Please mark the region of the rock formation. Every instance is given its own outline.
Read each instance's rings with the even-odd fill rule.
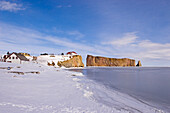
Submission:
[[[72,67],[84,67],[84,65],[82,61],[82,57],[79,55],[74,55],[71,59],[61,62],[59,61],[57,65],[60,67],[64,66],[65,67],[67,68]]]
[[[52,60],[52,63],[47,62],[47,65],[50,66],[55,66],[55,64]]]
[[[141,65],[142,67],[141,61],[139,60],[136,66],[140,67]]]
[[[36,61],[37,59],[36,55],[35,57],[34,55],[32,61]]]
[[[135,64],[135,60],[127,58],[118,59],[116,58],[110,58],[98,56],[87,55],[86,64],[86,66],[123,66],[121,67],[128,66],[137,66]]]

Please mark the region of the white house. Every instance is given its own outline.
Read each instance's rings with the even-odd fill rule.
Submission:
[[[13,52],[14,53],[12,53],[8,55],[6,55],[5,61],[8,62],[12,63],[16,63],[20,64],[25,63],[28,61],[29,61],[24,55]]]

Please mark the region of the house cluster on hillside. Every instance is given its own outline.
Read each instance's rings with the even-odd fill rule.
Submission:
[[[49,54],[45,53],[40,55],[41,56],[38,56],[36,61],[39,63],[46,65],[46,64],[50,66],[55,65],[56,66],[59,61],[65,61],[71,59],[69,58],[73,58],[71,57],[78,54],[77,53],[73,51],[69,52],[67,52],[65,56],[64,53],[63,53],[59,55]]]
[[[13,52],[14,53],[7,53],[7,55],[5,55],[1,56],[1,61],[6,62],[12,63],[16,63],[21,64],[26,62],[30,60],[28,59],[21,53],[17,53]]]
[[[49,54],[45,53],[40,55],[41,56],[31,56],[30,54],[26,53],[18,53],[14,52],[10,53],[8,51],[6,55],[4,55],[0,56],[0,61],[2,62],[17,63],[19,64],[28,63],[28,61],[33,61],[38,63],[45,64],[45,65],[49,63],[55,62],[57,64],[58,61],[62,61],[69,60],[71,58],[73,57],[71,56],[77,55],[77,53],[73,51],[69,52],[67,52],[65,56],[64,53],[63,53],[59,55]]]

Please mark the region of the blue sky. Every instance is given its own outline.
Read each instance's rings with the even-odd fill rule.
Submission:
[[[137,60],[141,60],[144,66],[170,66],[170,4],[170,0],[0,0],[0,53],[2,54],[7,52],[5,51],[28,52],[33,55],[37,55],[44,52],[59,54],[59,53],[73,50],[82,55],[85,62],[86,54],[99,55],[109,57],[124,58],[122,57],[133,58]]]

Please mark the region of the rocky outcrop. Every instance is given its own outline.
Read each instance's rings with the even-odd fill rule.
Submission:
[[[32,61],[36,61],[37,59],[36,55],[35,57],[34,55]]]
[[[110,58],[98,56],[87,55],[86,64],[86,66],[123,66],[121,67],[128,66],[137,66],[135,64],[135,60],[127,58],[118,59],[116,58]]]
[[[62,67],[63,66],[67,68],[72,67],[84,67],[84,65],[82,61],[82,57],[79,55],[75,55],[73,56],[72,57],[72,58],[68,60],[61,62],[59,60],[58,65],[60,67]]]
[[[50,66],[55,66],[55,64],[52,60],[52,63],[47,62],[47,65]]]
[[[139,60],[136,66],[140,67],[141,65],[142,67],[141,61]]]

